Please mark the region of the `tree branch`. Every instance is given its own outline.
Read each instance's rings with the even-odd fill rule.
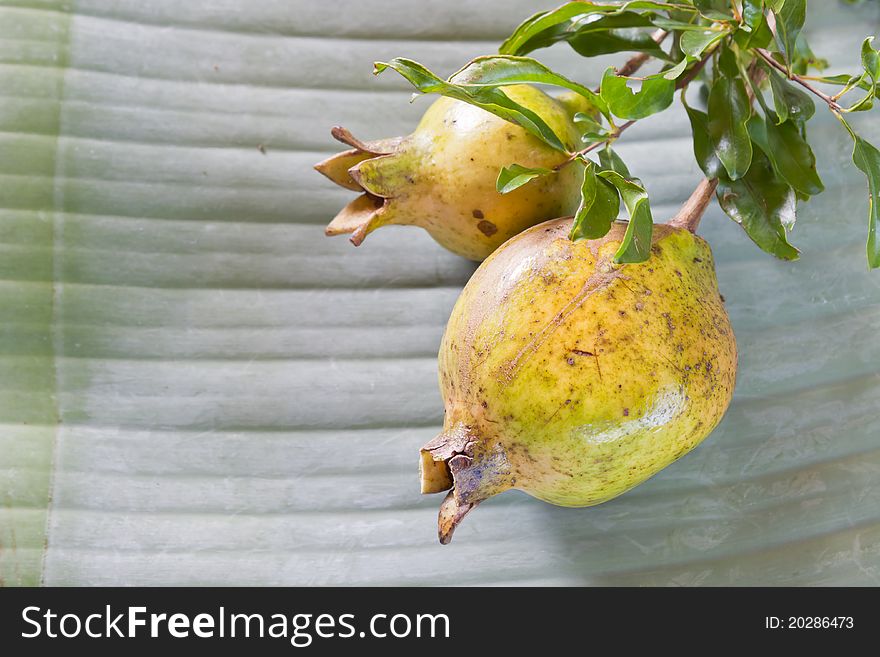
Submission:
[[[774,59],[769,52],[763,49],[756,48],[755,51],[761,59],[771,66],[784,74],[790,79],[803,87],[824,101],[832,111],[839,112],[842,108],[834,99],[812,85],[803,78],[790,72],[787,67]]]

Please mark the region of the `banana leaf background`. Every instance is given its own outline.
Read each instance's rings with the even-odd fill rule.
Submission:
[[[1,0],[0,5],[0,582],[6,585],[149,584],[377,585],[512,584],[879,584],[880,565],[880,273],[867,272],[864,253],[867,195],[864,177],[850,164],[851,141],[824,107],[809,126],[827,191],[802,208],[792,241],[804,251],[800,262],[782,263],[764,254],[714,205],[700,228],[715,250],[719,280],[739,339],[740,371],[735,400],[723,423],[701,447],[639,488],[598,508],[560,510],[513,491],[483,505],[460,528],[451,547],[438,546],[435,521],[440,497],[418,494],[417,451],[443,422],[435,358],[447,314],[475,266],[440,249],[420,229],[383,228],[357,250],[343,238],[325,239],[322,227],[351,196],[314,173],[311,165],[341,147],[329,138],[329,126],[341,123],[365,140],[408,133],[431,99],[409,103],[410,88],[391,73],[373,78],[371,62],[405,54],[447,76],[472,56],[489,53],[522,18],[557,3],[516,0],[417,2],[409,0]],[[620,152],[650,191],[657,221],[669,217],[698,180],[686,118],[677,101],[673,110],[635,126],[620,143]],[[880,6],[870,1],[854,7],[831,0],[811,3],[807,35],[834,72],[858,71],[858,43],[880,25]],[[622,62],[624,54],[586,63],[561,45],[536,55],[579,81],[595,84],[605,64]],[[856,116],[855,126],[869,141],[880,142],[880,118]]]

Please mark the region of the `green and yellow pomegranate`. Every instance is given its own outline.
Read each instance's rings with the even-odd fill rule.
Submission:
[[[456,303],[442,341],[439,358],[440,383],[445,405],[444,431],[421,450],[421,492],[433,493],[451,489],[441,507],[439,522],[440,541],[446,543],[465,514],[484,499],[513,487],[557,506],[581,507],[602,503],[639,484],[697,446],[721,420],[733,394],[737,357],[735,340],[717,285],[712,255],[706,242],[683,227],[655,225],[650,260],[640,264],[614,265],[613,258],[626,226],[617,222],[603,239],[571,242],[568,238],[572,219],[559,219],[535,226],[507,242],[480,266]]]
[[[578,204],[583,171],[581,163],[571,163],[553,174],[539,178],[505,195],[495,191],[500,168],[514,164],[532,168],[554,169],[569,158],[568,154],[550,147],[525,130],[473,105],[442,97],[429,107],[413,134],[406,137],[362,143],[341,127],[333,130],[334,137],[352,147],[316,165],[316,169],[341,186],[363,193],[346,207],[326,226],[326,235],[351,234],[351,242],[358,246],[371,231],[388,224],[420,226],[429,232],[435,240],[450,251],[473,260],[483,260],[509,238],[540,222],[573,213]],[[572,93],[556,99],[527,84],[501,88],[511,99],[538,114],[571,151],[579,149],[579,133],[572,119],[574,113],[591,111],[582,97]]]

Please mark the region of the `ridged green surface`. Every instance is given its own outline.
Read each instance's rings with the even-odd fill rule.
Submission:
[[[700,229],[712,244],[742,358],[735,402],[719,429],[697,450],[633,492],[597,508],[558,509],[513,492],[486,503],[465,522],[448,548],[435,543],[436,498],[418,495],[417,448],[437,432],[443,418],[434,360],[447,314],[473,266],[443,251],[416,229],[384,228],[355,250],[344,238],[324,239],[321,227],[350,197],[310,169],[337,148],[327,130],[340,123],[365,139],[407,133],[428,102],[407,103],[410,90],[390,73],[373,79],[371,61],[406,54],[447,75],[471,56],[491,51],[519,19],[552,2],[225,0],[198,3],[175,0],[0,1],[0,579],[7,584],[877,584],[880,577],[880,274],[865,271],[866,186],[850,162],[851,142],[822,107],[810,127],[827,191],[803,208],[793,240],[805,253],[798,263],[780,263],[763,254],[714,206]],[[669,216],[698,180],[684,115],[677,109],[628,130],[620,149],[631,169],[647,183],[658,220]],[[859,40],[877,31],[880,10],[871,1],[856,9],[831,1],[812,3],[808,30],[815,50],[831,59],[835,72],[857,68]],[[580,81],[594,83],[611,57],[585,64],[560,47],[538,55]],[[857,118],[857,130],[880,142],[880,120],[870,115]]]

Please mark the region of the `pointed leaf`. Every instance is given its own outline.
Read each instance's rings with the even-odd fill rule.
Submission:
[[[588,99],[592,105],[605,112],[607,108],[599,95],[590,89],[571,80],[553,71],[536,60],[528,57],[506,56],[499,55],[477,57],[449,78],[449,83],[469,87],[494,87],[526,83],[538,83],[554,85],[569,89]]]
[[[692,108],[685,104],[685,108],[689,118],[692,130],[694,155],[697,162],[706,177],[710,179],[718,177],[722,169],[720,161],[710,140],[708,129],[708,117],[705,112]]]
[[[623,239],[614,257],[614,263],[639,263],[649,259],[653,228],[653,220],[647,193],[643,187],[635,182],[626,178],[614,171],[602,171],[597,174],[616,187],[622,198],[629,214],[629,222]]]
[[[815,157],[810,147],[800,134],[795,124],[789,121],[776,126],[772,120],[765,122],[766,132],[770,158],[778,174],[797,191],[809,195],[814,195],[822,192],[824,188],[816,170]]]
[[[738,65],[737,58],[732,48],[728,47],[724,47],[720,49],[717,61],[719,72],[724,75],[731,78],[736,78],[740,76],[740,71]]]
[[[707,48],[716,43],[726,36],[729,32],[726,30],[706,29],[702,31],[687,31],[681,37],[679,44],[681,51],[691,59],[699,59]]]
[[[757,152],[745,177],[735,181],[720,178],[716,193],[719,203],[729,217],[741,225],[751,239],[763,250],[781,259],[792,260],[799,258],[799,251],[788,243],[785,226],[794,223],[796,200],[794,192],[787,184],[776,177],[767,158]]]
[[[587,35],[615,30],[653,27],[654,23],[647,16],[632,12],[624,12],[600,15],[594,14],[589,17],[595,19],[585,23],[583,15],[556,25],[537,33],[518,47],[516,54],[520,55],[564,41],[586,37]],[[645,43],[648,48],[660,50],[656,44],[652,45]],[[645,34],[640,38],[644,40]]]
[[[614,171],[626,178],[630,179],[632,177],[627,167],[616,151],[609,146],[605,146],[598,154],[599,159],[602,170],[609,170]]]
[[[792,63],[792,72],[799,75],[805,75],[809,69],[823,70],[827,68],[829,64],[826,59],[818,57],[812,50],[803,32],[800,32],[795,41],[795,57]]]
[[[649,34],[624,30],[615,31],[593,32],[577,34],[568,40],[569,45],[579,54],[585,57],[594,57],[600,55],[621,52],[643,52],[659,59],[668,60],[669,56],[653,39]]]
[[[751,118],[748,123],[749,134],[753,141],[769,159],[777,175],[805,198],[820,193],[825,189],[815,168],[815,156],[793,122],[787,122],[777,126],[772,115],[767,122],[756,116]]]
[[[524,167],[518,164],[513,164],[508,167],[501,168],[496,183],[496,189],[499,193],[504,194],[508,193],[524,185],[535,178],[555,173],[552,169],[542,168],[530,168]]]
[[[422,93],[436,93],[472,104],[520,126],[552,147],[562,151],[567,151],[566,146],[541,117],[531,110],[522,106],[511,99],[500,89],[492,87],[467,87],[450,83],[441,79],[417,62],[403,58],[396,58],[387,63],[375,62],[375,73],[378,74],[389,68],[398,72]]]
[[[675,88],[675,82],[667,79],[660,75],[642,79],[640,91],[634,92],[628,86],[629,78],[616,75],[613,68],[608,68],[603,77],[600,94],[607,104],[612,114],[622,118],[631,119],[638,119],[646,117],[665,109],[671,104]]]
[[[765,14],[762,0],[744,0],[742,8],[743,24],[737,31],[734,37],[738,45],[743,49],[758,48],[766,48],[773,38],[773,34],[768,25]]]
[[[583,112],[579,112],[574,115],[573,120],[580,128],[586,132],[599,133],[604,133],[605,129],[601,122],[597,121],[594,117],[589,114]]]
[[[729,20],[733,18],[731,11],[730,3],[726,0],[693,0],[694,6],[699,10],[700,14],[706,18],[714,20]]]
[[[668,80],[676,80],[684,71],[690,62],[686,56],[677,64],[663,71],[662,76]]]
[[[778,124],[790,119],[798,123],[811,119],[815,111],[815,106],[810,96],[796,87],[771,66],[765,67],[768,72],[774,103],[774,107],[778,118]]]
[[[499,49],[499,54],[523,54],[550,43],[542,43],[548,34],[559,28],[569,29],[588,16],[596,14],[619,14],[629,10],[640,9],[662,11],[673,9],[688,10],[688,6],[679,4],[635,0],[621,4],[599,4],[584,2],[570,2],[555,9],[535,14],[519,25],[510,36],[502,44]]]
[[[863,172],[867,178],[869,194],[868,205],[868,224],[867,255],[868,263],[871,268],[880,268],[880,239],[878,239],[878,226],[880,226],[880,151],[871,144],[856,134],[844,120],[843,122],[854,141],[852,159],[857,168]]]
[[[708,130],[710,141],[724,168],[732,180],[740,178],[748,171],[752,157],[751,141],[745,124],[751,114],[751,107],[743,83],[740,79],[721,75],[711,87],[708,102]]]
[[[527,45],[529,41],[546,31],[567,23],[576,17],[580,17],[595,13],[606,13],[606,9],[599,5],[591,6],[584,3],[568,3],[555,9],[535,14],[519,25],[510,36],[502,44],[499,49],[499,54],[522,54],[531,50]]]
[[[859,83],[861,79],[860,76],[854,76],[847,74],[836,74],[838,75],[824,76],[820,76],[813,78],[811,78],[818,82],[846,86],[853,86]],[[870,89],[870,84],[866,83],[861,87],[867,90]]]
[[[861,111],[870,110],[873,106],[873,102],[877,92],[877,84],[880,79],[880,54],[871,46],[874,36],[866,38],[863,42],[861,48],[861,59],[864,72],[857,83],[860,88],[867,88],[868,93],[861,99],[845,110],[848,112]]]
[[[584,178],[581,191],[581,200],[573,221],[570,239],[597,239],[607,234],[613,222],[617,218],[619,211],[620,198],[616,188],[601,177],[597,177],[595,164],[588,161],[584,171]]]
[[[780,9],[773,11],[776,18],[776,38],[781,50],[789,64],[794,60],[796,41],[805,21],[806,11],[806,0],[785,0]]]

